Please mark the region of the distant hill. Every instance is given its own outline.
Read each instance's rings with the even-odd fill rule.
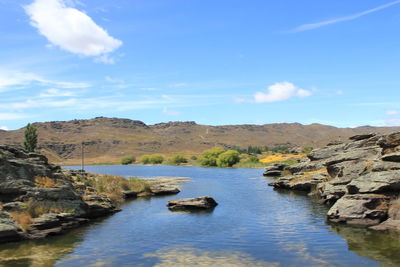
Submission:
[[[400,130],[400,127],[374,127],[366,126],[354,128],[339,128],[318,124],[304,125],[297,123],[284,123],[260,125],[234,125],[216,126],[200,125],[193,122],[172,122],[149,125],[137,120],[99,117],[94,119],[84,120],[61,121],[38,123],[33,124],[38,128],[39,138],[39,148],[41,152],[48,156],[51,162],[61,164],[79,164],[81,155],[81,141],[85,144],[86,163],[103,163],[118,162],[121,157],[130,154],[140,156],[144,154],[159,153],[168,155],[176,153],[181,153],[187,155],[198,155],[201,151],[216,146],[222,146],[228,148],[235,146],[246,148],[250,145],[255,146],[269,146],[284,145],[320,147],[333,140],[346,140],[353,135],[372,132],[387,133]],[[12,131],[0,131],[0,144],[22,144],[24,128]]]

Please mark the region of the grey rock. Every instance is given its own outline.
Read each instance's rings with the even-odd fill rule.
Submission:
[[[355,141],[357,141],[371,138],[372,137],[376,136],[376,134],[374,133],[370,133],[368,134],[363,134],[351,136],[349,139]]]
[[[355,195],[346,195],[341,198],[332,206],[328,212],[327,217],[328,221],[332,222],[343,223],[354,225],[362,225],[369,226],[376,225],[387,219],[388,213],[388,205],[390,200],[390,196],[375,194],[357,194]]]
[[[400,192],[400,171],[385,171],[383,172],[377,172],[369,173],[354,179],[347,185],[348,191],[350,194],[367,193],[375,193]]]
[[[382,158],[383,161],[387,161],[400,163],[400,152],[393,152],[395,153],[391,153],[383,155]]]
[[[194,210],[208,210],[212,209],[218,205],[218,204],[212,197],[206,196],[201,196],[203,197],[191,198],[187,198],[175,200],[169,200],[167,206],[170,210],[174,211],[187,210],[189,211]]]
[[[154,185],[150,187],[150,189],[151,193],[155,195],[163,195],[178,194],[180,191],[177,187],[165,185]]]

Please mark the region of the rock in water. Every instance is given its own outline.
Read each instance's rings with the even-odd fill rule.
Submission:
[[[151,193],[155,195],[163,195],[178,194],[180,191],[177,187],[165,185],[153,185],[155,186],[151,186],[150,191],[151,189]]]
[[[207,210],[212,209],[219,204],[211,197],[207,196],[201,196],[203,197],[191,198],[187,198],[175,200],[168,201],[167,207],[171,210],[173,211],[186,210]]]

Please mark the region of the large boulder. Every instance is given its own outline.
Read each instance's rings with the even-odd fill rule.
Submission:
[[[263,176],[270,177],[276,177],[281,176],[282,172],[284,169],[286,165],[284,164],[278,163],[274,163],[276,164],[272,164],[264,168]]]
[[[351,194],[366,193],[364,194],[371,193],[379,193],[400,192],[400,170],[395,170],[393,171],[388,171],[367,173],[367,174],[360,176],[354,179],[347,185],[348,191]]]
[[[212,209],[218,205],[218,204],[212,197],[206,196],[201,196],[203,197],[191,198],[187,198],[175,200],[170,200],[167,205],[168,209],[172,210],[173,211],[179,211],[186,210],[190,211],[195,210],[208,210]]]
[[[388,209],[390,198],[389,196],[377,194],[357,194],[355,195],[346,195],[341,198],[332,206],[328,212],[327,217],[328,221],[332,222],[343,223],[354,225],[360,225],[369,226],[376,225],[387,219],[388,215]]]
[[[8,213],[1,211],[0,212],[0,243],[22,240],[24,238],[22,230],[18,224],[13,220],[11,218]]]
[[[151,194],[159,196],[164,195],[178,194],[181,191],[176,187],[171,185],[167,185],[157,184],[150,187]]]

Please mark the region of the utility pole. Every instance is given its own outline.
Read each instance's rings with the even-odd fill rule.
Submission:
[[[83,175],[84,172],[84,143],[82,140],[81,147],[81,169]]]

